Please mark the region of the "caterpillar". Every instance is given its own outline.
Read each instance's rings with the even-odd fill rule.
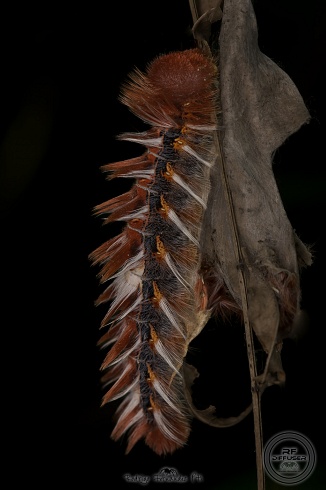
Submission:
[[[130,190],[95,207],[95,215],[103,217],[105,225],[118,220],[126,223],[121,233],[103,244],[90,254],[91,263],[100,266],[99,281],[107,287],[96,301],[97,305],[109,302],[110,306],[101,324],[107,330],[100,339],[99,344],[102,348],[110,348],[100,368],[104,371],[103,386],[107,388],[102,404],[121,399],[116,415],[116,424],[111,436],[115,441],[128,434],[127,454],[141,438],[158,455],[170,453],[185,445],[189,437],[192,414],[184,392],[183,366],[190,342],[206,324],[212,311],[237,310],[238,306],[227,292],[222,279],[213,277],[201,257],[202,224],[210,190],[210,173],[216,159],[216,134],[218,130],[219,98],[217,62],[198,47],[157,57],[149,64],[145,73],[135,70],[123,87],[120,99],[132,112],[151,127],[143,133],[123,133],[118,139],[137,143],[147,148],[142,155],[128,160],[106,164],[102,168],[110,180],[114,178],[131,178],[134,182]]]

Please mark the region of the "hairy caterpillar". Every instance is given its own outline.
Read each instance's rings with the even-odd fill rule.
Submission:
[[[129,432],[127,453],[141,437],[158,454],[172,452],[186,443],[189,434],[191,413],[184,394],[182,366],[189,344],[206,323],[210,315],[211,302],[210,296],[214,298],[215,306],[236,307],[233,300],[224,295],[224,283],[208,277],[206,286],[200,248],[203,218],[210,189],[210,173],[216,158],[215,143],[218,107],[217,66],[213,59],[196,48],[157,57],[148,67],[146,74],[136,71],[131,76],[131,82],[125,85],[121,98],[131,111],[152,127],[142,134],[123,134],[119,138],[144,145],[147,149],[142,156],[128,160],[104,165],[102,170],[109,173],[108,178],[132,178],[136,181],[129,191],[94,208],[97,215],[107,215],[105,223],[119,220],[127,223],[121,234],[100,246],[90,256],[93,263],[101,265],[100,282],[110,284],[97,300],[97,304],[110,301],[110,306],[101,326],[109,328],[99,341],[105,347],[112,345],[101,367],[106,371],[102,382],[111,386],[103,398],[103,403],[122,398],[112,436],[115,440]],[[212,282],[212,294],[207,290]]]
[[[170,453],[184,445],[188,439],[192,416],[216,427],[227,427],[241,421],[250,411],[250,406],[237,417],[222,419],[215,417],[213,407],[199,411],[192,403],[190,385],[198,373],[184,361],[190,342],[199,334],[211,316],[222,316],[234,311],[247,328],[249,324],[267,356],[264,373],[251,375],[252,392],[264,390],[267,386],[284,383],[285,378],[280,355],[283,339],[289,335],[300,318],[300,268],[311,264],[311,254],[294,232],[284,210],[272,171],[271,156],[277,147],[309,118],[309,114],[294,84],[282,70],[259,51],[253,12],[249,9],[239,9],[237,3],[224,3],[222,27],[219,39],[219,74],[216,61],[204,41],[201,47],[158,57],[148,67],[146,73],[134,72],[122,92],[121,101],[137,116],[151,126],[148,131],[138,134],[125,133],[119,138],[146,146],[146,152],[139,157],[102,166],[109,178],[132,178],[135,182],[128,192],[95,207],[95,214],[104,216],[104,223],[123,220],[126,224],[121,234],[98,247],[90,256],[93,264],[100,265],[100,282],[107,285],[96,304],[111,302],[101,328],[108,328],[98,343],[104,348],[111,347],[102,365],[104,386],[109,388],[103,398],[103,404],[121,398],[113,439],[128,435],[127,453],[141,439],[158,454]],[[223,110],[223,134],[219,135],[221,124],[220,103]]]

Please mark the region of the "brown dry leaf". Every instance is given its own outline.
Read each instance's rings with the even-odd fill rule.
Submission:
[[[267,355],[265,372],[257,380],[262,392],[268,385],[284,383],[285,377],[281,360],[282,340],[289,336],[300,316],[300,268],[311,264],[312,260],[310,252],[295,233],[284,209],[272,169],[273,156],[278,147],[292,134],[309,121],[309,113],[297,88],[288,75],[259,49],[255,14],[250,0],[224,0],[218,43],[218,54],[221,115],[221,130],[218,137],[216,164],[212,172],[211,191],[205,217],[201,244],[204,264],[218,277],[222,276],[233,299],[244,310],[242,287],[245,289],[246,313],[250,325]],[[218,19],[211,14],[220,8],[220,0],[214,2],[189,2],[194,14],[194,3],[202,18],[195,22],[194,36],[200,44],[208,49],[211,32],[208,28],[207,19],[212,23]],[[219,426],[219,419],[212,421],[211,414],[206,417],[193,407],[195,414],[208,423]],[[193,371],[185,369],[185,377],[188,387],[196,375]],[[234,422],[242,420],[242,413]],[[203,13],[206,7],[208,14]]]

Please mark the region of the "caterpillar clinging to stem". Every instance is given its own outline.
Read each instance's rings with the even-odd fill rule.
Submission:
[[[96,206],[95,213],[104,217],[105,224],[120,220],[126,223],[121,233],[103,244],[90,254],[91,263],[100,266],[99,278],[105,289],[96,304],[108,303],[109,307],[101,325],[105,332],[98,343],[104,348],[110,347],[102,365],[105,392],[103,404],[120,399],[113,439],[128,435],[127,452],[141,439],[158,454],[171,453],[188,441],[192,416],[218,427],[226,427],[242,420],[250,411],[250,407],[237,417],[218,419],[211,409],[200,411],[192,403],[189,387],[196,373],[185,361],[190,343],[206,325],[210,317],[235,312],[247,327],[254,331],[267,356],[265,370],[259,378],[251,380],[262,390],[268,385],[283,383],[285,378],[280,359],[282,340],[288,335],[300,311],[299,267],[311,264],[310,253],[292,230],[281,203],[271,169],[271,155],[287,136],[297,130],[309,116],[300,96],[288,76],[258,50],[253,10],[249,0],[242,0],[243,8],[232,0],[224,0],[219,57],[213,56],[204,35],[198,30],[198,47],[157,57],[149,64],[145,73],[136,70],[122,89],[121,101],[150,127],[144,133],[124,133],[119,139],[138,143],[147,149],[141,156],[102,166],[109,178],[129,178],[135,181],[128,192]],[[205,33],[208,22],[216,22],[216,8],[202,16]]]
[[[210,189],[210,171],[215,159],[214,134],[217,130],[218,96],[216,63],[197,48],[161,56],[153,61],[145,74],[136,71],[123,91],[122,100],[133,112],[152,127],[142,134],[124,134],[119,138],[139,143],[147,148],[142,156],[125,161],[104,165],[103,170],[109,173],[109,178],[126,177],[136,180],[131,190],[96,207],[96,214],[107,214],[106,223],[119,219],[128,223],[119,236],[105,243],[91,254],[92,262],[101,265],[101,283],[111,282],[96,303],[111,301],[110,308],[102,323],[103,328],[110,327],[99,342],[103,345],[114,344],[101,367],[107,371],[104,378],[105,382],[112,385],[104,397],[103,403],[122,397],[117,423],[112,436],[116,439],[126,432],[130,432],[127,452],[141,438],[159,454],[169,452],[183,445],[188,438],[190,412],[183,393],[182,365],[190,342],[208,320],[207,304],[209,300],[201,268],[200,244],[203,218]]]

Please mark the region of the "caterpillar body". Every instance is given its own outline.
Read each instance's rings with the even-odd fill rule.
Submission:
[[[195,48],[160,56],[150,63],[145,74],[135,70],[122,92],[121,101],[135,114],[151,126],[147,132],[133,134],[129,133],[121,134],[120,139],[139,143],[147,148],[143,155],[129,160],[103,165],[102,170],[108,173],[108,178],[134,178],[134,184],[128,192],[95,207],[95,214],[104,215],[105,223],[123,220],[126,224],[121,234],[98,247],[90,256],[91,262],[100,266],[100,283],[109,284],[97,300],[97,304],[110,302],[109,308],[101,326],[108,329],[99,342],[103,348],[111,347],[102,365],[104,371],[103,384],[109,388],[103,398],[103,404],[121,398],[112,438],[116,440],[128,433],[127,453],[141,439],[158,454],[171,453],[185,444],[189,436],[192,415],[184,394],[182,367],[190,342],[206,324],[211,313],[211,296],[216,304],[232,308],[232,300],[223,296],[223,284],[210,277],[205,284],[205,273],[201,256],[202,224],[210,189],[210,173],[215,161],[218,105],[217,63],[199,49]]]

